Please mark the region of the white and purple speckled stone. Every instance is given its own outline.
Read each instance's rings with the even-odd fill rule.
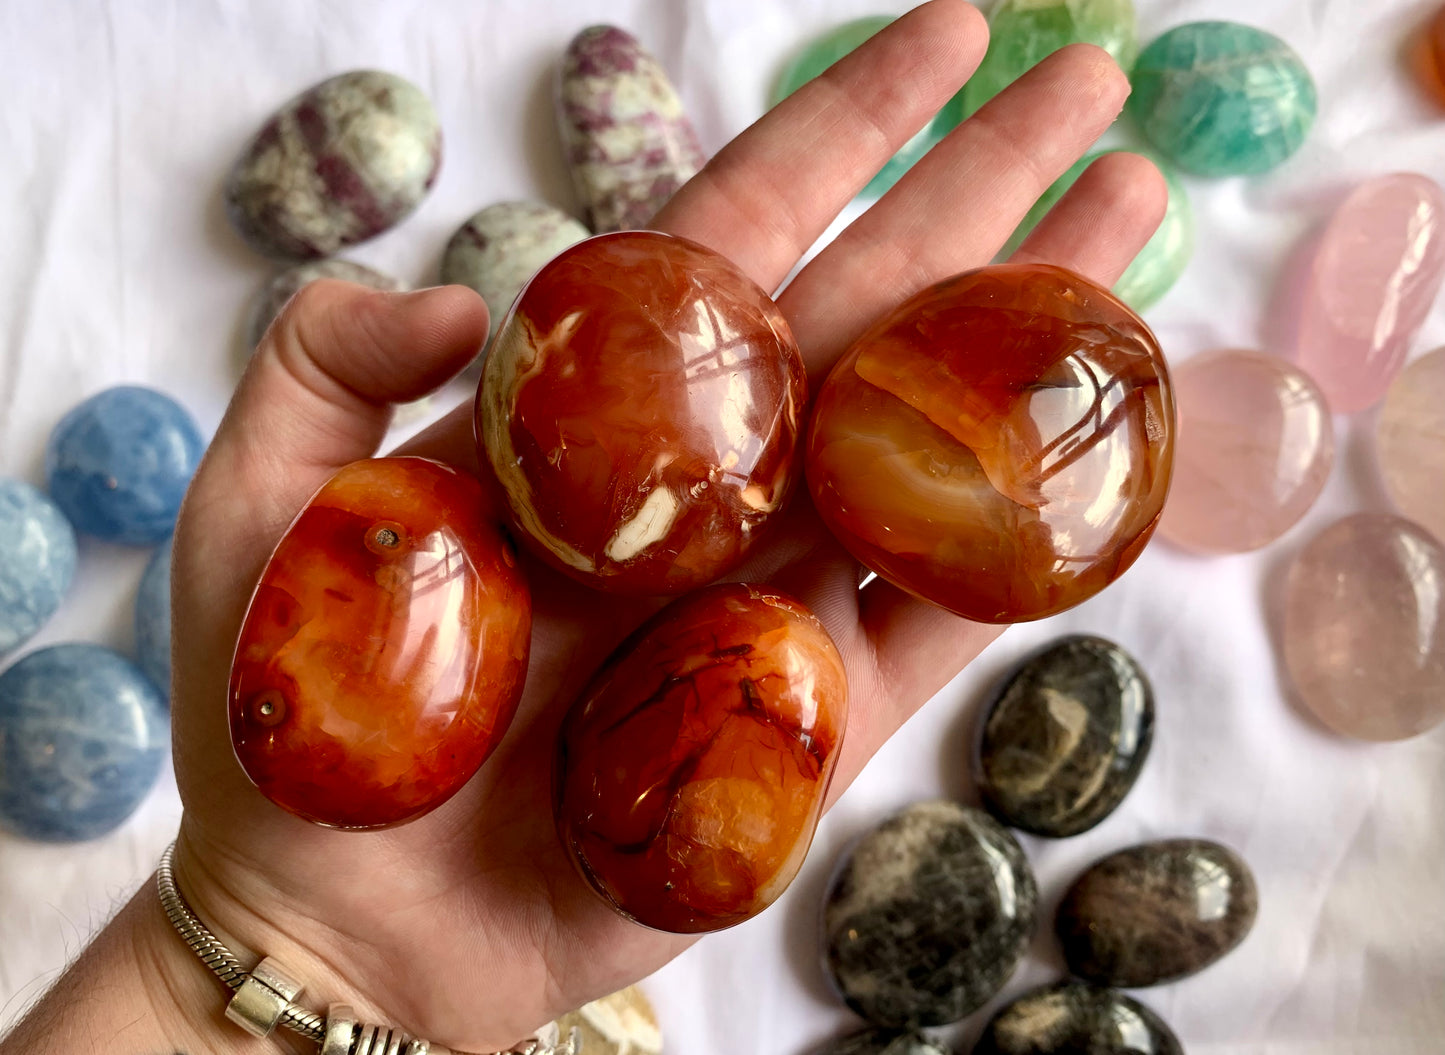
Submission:
[[[633,36],[618,27],[602,25],[585,29],[569,44],[559,71],[557,98],[558,123],[565,153],[591,229],[597,233],[647,227],[658,210],[703,166],[706,160],[682,103],[661,65]]]
[[[233,225],[252,248],[268,256],[304,260],[327,256],[387,231],[415,209],[436,179],[441,157],[441,132],[437,114],[424,92],[406,80],[390,73],[363,70],[341,74],[318,84],[284,105],[250,141],[230,174],[225,190],[226,209]]]
[[[590,236],[586,226],[553,206],[536,202],[516,201],[493,204],[474,214],[450,239],[442,259],[440,276],[443,283],[465,285],[481,295],[490,309],[491,333],[495,334],[516,297],[534,274],[561,251]]]
[[[253,349],[257,346],[268,328],[288,302],[301,288],[318,279],[329,278],[351,282],[379,290],[393,292],[404,291],[410,288],[407,283],[361,264],[342,259],[329,259],[295,265],[276,273],[258,292],[252,306],[247,328],[247,347]]]
[[[0,537],[5,541],[0,550],[0,656],[11,651],[32,637],[56,612],[73,580],[77,563],[77,543],[74,529],[59,508],[37,489],[19,480],[0,479]]]

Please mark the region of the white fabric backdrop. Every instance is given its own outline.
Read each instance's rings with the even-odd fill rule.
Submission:
[[[904,0],[505,0],[322,3],[197,0],[188,3],[6,0],[0,15],[0,471],[37,481],[48,428],[78,398],[116,382],[152,383],[178,396],[210,431],[235,380],[245,302],[269,270],[228,231],[219,204],[219,181],[243,141],[282,100],[331,73],[370,65],[415,79],[439,104],[448,150],[437,189],[407,224],[351,255],[420,284],[432,281],[442,245],[464,216],[490,201],[527,196],[573,205],[551,123],[547,81],[554,58],[576,29],[601,20],[633,28],[670,68],[710,151],[758,116],[778,66],[811,33],[849,17],[905,8]],[[1063,843],[1024,839],[1040,879],[1045,922],[1067,882],[1094,857],[1144,838],[1201,834],[1235,845],[1253,865],[1261,886],[1260,921],[1243,948],[1203,975],[1141,995],[1173,1025],[1193,1055],[1445,1052],[1445,731],[1399,745],[1367,746],[1329,736],[1292,706],[1281,685],[1266,610],[1284,567],[1309,533],[1349,510],[1387,508],[1373,466],[1371,415],[1339,421],[1341,458],[1323,500],[1303,526],[1260,555],[1203,561],[1155,544],[1122,583],[1077,611],[1009,633],[892,740],[822,826],[807,867],[784,900],[757,920],[705,941],[648,982],[673,1053],[798,1053],[855,1022],[828,993],[816,960],[816,906],[834,855],[848,839],[907,801],[943,794],[972,798],[966,756],[981,693],[1019,654],[1065,631],[1099,632],[1131,648],[1154,678],[1159,708],[1155,748],[1137,788],[1116,815],[1095,831]],[[1218,346],[1266,347],[1273,287],[1291,248],[1354,180],[1402,168],[1445,177],[1445,116],[1420,98],[1399,65],[1403,41],[1433,5],[1415,0],[1138,0],[1145,39],[1176,23],[1209,17],[1247,20],[1287,37],[1317,75],[1322,114],[1308,145],[1288,166],[1264,180],[1189,181],[1199,219],[1199,254],[1181,286],[1149,316],[1175,360]],[[49,848],[0,835],[0,1025],[15,1018],[151,869],[178,821],[179,803],[169,777],[122,830],[93,844]],[[75,594],[34,646],[81,637],[130,649],[129,610],[146,555],[85,541]],[[1061,966],[1046,924],[1009,993],[1056,976]],[[1415,354],[1445,341],[1445,308],[1435,310]],[[972,1043],[983,1016],[948,1034]]]

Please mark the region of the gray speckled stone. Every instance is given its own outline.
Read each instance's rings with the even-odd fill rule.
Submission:
[[[824,962],[831,981],[847,1004],[871,1023],[895,1027],[939,1025],[959,1020],[986,1002],[1007,982],[1027,947],[1035,916],[1036,884],[1022,850],[1012,836],[986,813],[946,801],[914,803],[860,839],[843,857],[829,887],[823,914]]]
[[[1148,1008],[1122,993],[1077,982],[1063,982],[1030,991],[999,1011],[988,1024],[972,1055],[1183,1055],[1183,1048],[1167,1024]]]
[[[853,1033],[826,1043],[814,1051],[813,1055],[950,1055],[949,1049],[941,1043],[914,1031],[875,1028]]]
[[[1096,637],[1076,636],[1062,639],[1029,657],[1003,684],[981,723],[976,771],[985,806],[1005,824],[1041,835],[1063,837],[1078,834],[1098,824],[1118,806],[1135,782],[1147,756],[1152,738],[1154,707],[1149,681],[1133,658],[1115,644]]]
[[[441,129],[431,101],[410,81],[386,72],[362,70],[345,73],[321,82],[284,105],[257,133],[231,171],[225,190],[226,209],[233,225],[251,247],[268,256],[304,260],[325,257],[386,231],[414,211],[434,182],[441,162]]]
[[[343,259],[329,259],[295,265],[278,272],[258,291],[252,306],[247,327],[247,347],[253,349],[258,345],[271,324],[290,300],[301,288],[318,279],[328,278],[346,281],[389,292],[406,291],[409,287],[406,283],[364,265]]]
[[[491,334],[495,334],[511,305],[530,278],[544,265],[564,249],[588,237],[590,232],[578,221],[555,207],[537,202],[516,201],[493,204],[476,213],[453,235],[445,250],[441,266],[442,283],[466,285],[484,297],[491,314]]]
[[[1056,929],[1070,970],[1080,977],[1097,984],[1131,988],[1160,984],[1190,975],[1217,961],[1245,939],[1257,914],[1257,888],[1248,866],[1235,852],[1219,844],[1204,840],[1176,839],[1141,844],[1096,861],[1068,890],[1057,912]]]

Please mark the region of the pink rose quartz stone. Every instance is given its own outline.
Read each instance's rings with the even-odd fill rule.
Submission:
[[[1413,361],[1389,389],[1382,409],[1377,431],[1377,454],[1387,490],[1400,511],[1445,542],[1445,347]]]
[[[1337,210],[1324,232],[1314,258],[1300,318],[1298,362],[1318,382],[1334,411],[1347,414],[1376,404],[1403,365],[1411,342],[1422,324],[1445,278],[1444,191],[1432,180],[1420,174],[1402,173],[1373,178],[1356,189]]]
[[[1287,578],[1283,623],[1283,659],[1301,700],[1326,725],[1347,736],[1374,741],[1400,740],[1421,734],[1445,720],[1445,548],[1416,524],[1391,515],[1358,514],[1336,522],[1311,541],[1297,557]]]
[[[1159,529],[1160,535],[1185,549],[1212,554],[1244,552],[1266,546],[1296,524],[1316,500],[1330,475],[1334,454],[1333,424],[1323,394],[1308,376],[1282,359],[1254,352],[1229,350],[1198,355],[1174,370],[1179,426],[1173,482]]]

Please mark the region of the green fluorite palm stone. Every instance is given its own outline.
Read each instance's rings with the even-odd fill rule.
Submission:
[[[990,40],[986,56],[967,84],[944,111],[949,128],[976,111],[999,92],[1055,51],[1073,43],[1091,43],[1106,49],[1126,72],[1138,53],[1137,22],[1132,0],[1000,0],[990,16]]]
[[[811,42],[783,69],[773,92],[771,105],[775,106],[789,95],[865,42],[893,21],[892,16],[871,16],[857,19],[841,25]],[[874,177],[863,191],[864,195],[877,196],[887,191],[940,137],[931,126],[923,129],[901,148]]]
[[[1143,312],[1157,302],[1178,280],[1186,268],[1194,250],[1194,225],[1193,210],[1186,191],[1172,167],[1160,158],[1141,151],[1128,151],[1148,155],[1165,176],[1169,194],[1167,209],[1158,229],[1114,287],[1113,292],[1136,311]],[[1015,231],[1004,251],[1005,255],[1012,254],[1049,211],[1075,183],[1089,165],[1105,154],[1119,152],[1106,150],[1091,154],[1081,160],[1045,192]]]
[[[1257,28],[1230,22],[1199,22],[1176,27],[1150,44],[1139,57],[1132,76],[1133,92],[1128,105],[1146,137],[1167,157],[1189,172],[1213,176],[1259,174],[1278,166],[1301,146],[1314,120],[1317,106],[1316,86],[1301,59],[1283,40]]]

